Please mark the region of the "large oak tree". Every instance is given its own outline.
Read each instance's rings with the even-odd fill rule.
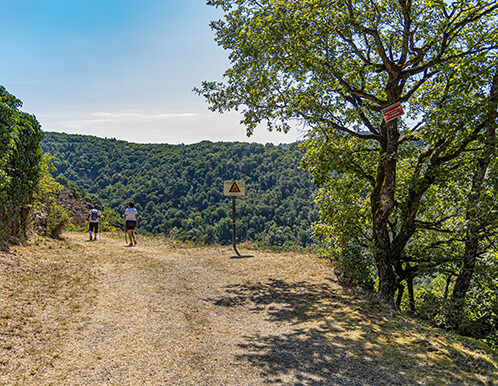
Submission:
[[[482,115],[481,109],[490,108],[486,103],[472,104],[472,90],[465,86],[488,81],[496,59],[497,42],[496,19],[498,6],[496,1],[390,0],[343,1],[315,0],[214,0],[207,3],[224,9],[224,19],[212,23],[218,44],[230,51],[231,67],[224,73],[224,82],[204,82],[197,92],[205,96],[213,111],[241,110],[249,136],[260,122],[266,122],[268,129],[288,130],[293,119],[307,127],[308,164],[318,184],[328,184],[331,177],[342,176],[354,186],[349,202],[362,210],[361,220],[355,223],[364,237],[370,246],[377,265],[380,281],[379,294],[388,302],[393,302],[400,276],[412,277],[413,269],[404,259],[406,247],[419,228],[437,228],[438,219],[422,222],[418,216],[430,188],[451,174],[456,162],[467,153],[484,129],[478,119],[475,123],[472,117]],[[383,120],[382,110],[396,103],[401,103],[406,113],[403,119]],[[481,62],[480,79],[472,79],[467,76]],[[368,215],[365,221],[365,209],[368,202]]]

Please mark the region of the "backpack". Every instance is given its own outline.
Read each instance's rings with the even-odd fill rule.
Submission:
[[[98,218],[98,214],[99,216],[98,210],[94,209],[91,210],[91,214],[90,216],[91,220],[97,220]]]

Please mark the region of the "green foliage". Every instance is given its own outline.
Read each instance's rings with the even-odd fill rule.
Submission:
[[[450,298],[456,275],[450,271],[438,274],[423,273],[417,280],[416,289],[416,307],[418,315],[429,321],[436,326],[453,330],[460,334],[476,338],[484,341],[498,349],[498,258],[497,254],[488,253],[479,262],[472,285],[465,299],[458,300],[462,303],[458,306]],[[406,297],[402,306],[402,310],[408,310],[408,305]],[[456,325],[447,321],[459,320]]]
[[[162,234],[182,240],[208,244],[213,243],[232,244],[231,198],[223,196],[224,180],[246,180],[246,196],[236,199],[237,242],[251,241],[289,247],[297,245],[305,248],[314,245],[310,224],[318,220],[318,213],[312,202],[316,192],[307,173],[299,168],[302,154],[297,144],[279,146],[242,143],[213,143],[206,141],[191,145],[136,144],[87,136],[47,133],[42,148],[54,156],[54,164],[57,170],[54,174],[59,181],[67,181],[100,198],[105,207],[123,213],[129,200],[133,200],[139,212],[139,229],[155,234]]]
[[[0,240],[20,240],[24,238],[28,229],[31,208],[34,201],[34,193],[41,175],[41,160],[42,154],[40,143],[43,136],[40,125],[34,116],[20,111],[22,102],[7,92],[4,87],[0,86],[0,203],[0,221],[2,225],[0,232]]]
[[[35,201],[34,206],[34,217],[35,231],[42,236],[47,236],[52,238],[56,238],[60,237],[62,232],[69,224],[69,217],[65,209],[57,204],[57,196],[63,186],[55,181],[50,172],[55,170],[52,165],[52,157],[48,155],[44,155],[41,165],[41,174],[34,197]]]
[[[365,250],[357,246],[351,245],[341,250],[340,253],[334,256],[334,264],[336,276],[340,282],[353,287],[358,286],[372,292],[374,288],[374,265],[372,255],[365,255]]]
[[[123,230],[118,226],[123,221],[119,214],[114,210],[110,208],[105,207],[101,208],[101,218],[99,222],[99,231],[106,232],[111,232]]]
[[[481,339],[490,343],[493,347],[498,348],[498,254],[494,253],[488,253],[479,260],[476,269],[475,278],[464,301],[464,310],[462,320],[458,327],[458,332],[464,335],[475,337]]]

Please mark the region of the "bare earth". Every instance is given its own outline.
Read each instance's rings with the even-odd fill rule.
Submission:
[[[497,374],[496,360],[471,340],[463,346],[457,339],[404,318],[374,300],[363,297],[339,286],[327,261],[304,255],[271,253],[241,249],[242,258],[237,258],[230,247],[192,248],[155,238],[140,238],[137,247],[125,247],[124,235],[106,234],[98,241],[89,242],[83,233],[68,233],[63,242],[40,240],[35,244],[16,248],[10,253],[0,253],[0,385],[387,385],[442,384],[461,385],[493,385]]]

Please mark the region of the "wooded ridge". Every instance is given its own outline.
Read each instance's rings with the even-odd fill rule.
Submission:
[[[185,241],[228,244],[232,242],[232,214],[231,199],[223,195],[224,180],[244,180],[246,184],[246,195],[236,200],[237,240],[265,243],[276,246],[294,246],[308,247],[314,244],[311,224],[319,219],[319,214],[313,203],[316,190],[307,171],[299,169],[302,154],[298,143],[280,145],[233,142],[214,142],[205,141],[191,145],[137,144],[114,139],[105,139],[92,136],[47,132],[42,144],[43,151],[54,156],[53,163],[56,169],[52,174],[62,182],[66,179],[99,198],[102,204],[122,214],[129,200],[134,201],[140,214],[139,225],[141,229],[154,234],[163,234]]]

